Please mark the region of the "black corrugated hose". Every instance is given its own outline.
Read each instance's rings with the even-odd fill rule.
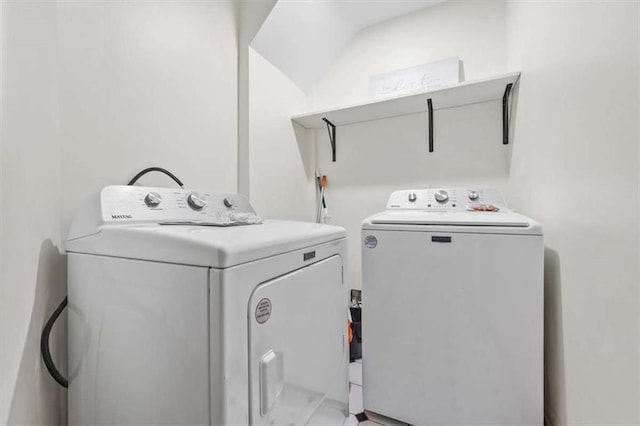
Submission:
[[[168,176],[172,179],[182,188],[183,184],[180,179],[177,178],[174,174],[163,168],[157,167],[150,167],[141,171],[131,179],[127,185],[133,185],[144,175],[150,172],[154,171],[163,173]]]
[[[68,387],[68,381],[59,371],[55,365],[51,356],[49,344],[49,337],[54,324],[66,306],[67,304],[67,296],[63,300],[53,313],[47,322],[42,332],[41,339],[41,351],[44,363],[48,371],[57,383],[66,388]]]
[[[68,379],[63,376],[57,368],[52,358],[50,350],[49,341],[51,331],[55,323],[67,305],[67,298],[66,296],[50,317],[44,327],[41,336],[41,340],[40,344],[43,361],[48,371],[56,382],[64,388],[68,388]],[[165,174],[175,181],[182,189],[183,183],[174,174],[163,168],[157,167],[150,167],[141,171],[137,174],[129,181],[128,186],[133,185],[144,175],[150,172],[160,172]]]

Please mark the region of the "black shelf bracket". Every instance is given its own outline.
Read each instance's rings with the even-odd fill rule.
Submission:
[[[432,100],[430,97],[427,101],[428,117],[429,125],[428,130],[428,134],[429,152],[433,152],[434,150],[433,126],[433,109]]]
[[[331,144],[332,154],[332,161],[336,163],[336,126],[331,122],[327,119],[323,117],[322,120],[326,123],[328,134],[329,132],[329,139]]]
[[[513,84],[514,83],[510,83],[506,85],[506,86],[502,101],[503,117],[503,144],[506,145],[509,143],[509,101]]]

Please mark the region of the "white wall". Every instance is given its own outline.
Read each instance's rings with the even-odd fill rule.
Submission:
[[[291,80],[253,49],[249,45],[276,2],[270,0],[259,2],[241,1],[240,6],[241,12],[239,58],[239,137],[240,191],[250,196],[252,204],[260,216],[270,218],[313,221],[315,217],[314,150],[313,140],[308,133],[298,129],[298,135],[288,119],[294,112],[307,109],[307,97]]]
[[[545,228],[546,258],[545,272],[546,308],[546,411],[555,425],[638,425],[639,394],[638,389],[638,105],[639,52],[638,2],[512,2],[507,5],[508,66],[523,71],[518,99],[509,196],[514,206],[541,221]]]
[[[250,197],[250,157],[249,112],[250,108],[249,91],[250,68],[249,63],[249,46],[256,34],[278,0],[263,0],[258,2],[249,0],[238,0],[238,109],[238,191]]]
[[[328,136],[325,130],[317,130],[317,163],[320,171],[328,176],[327,203],[334,223],[346,227],[349,239],[349,286],[361,289],[360,257],[362,219],[384,209],[388,197],[393,190],[428,185],[468,185],[505,187],[509,173],[510,146],[502,145],[501,105],[497,101],[434,112],[435,153],[429,153],[427,143],[427,113],[337,127],[337,162],[331,162]],[[453,56],[461,56],[467,81],[506,72],[505,7],[503,0],[483,2],[448,2],[373,26],[360,32],[345,49],[332,68],[314,87],[313,108],[331,107],[367,100],[369,80],[372,75]]]
[[[404,0],[363,2],[350,0],[342,1],[314,1],[280,0],[275,6],[251,43],[252,48],[297,84],[302,90],[307,91],[331,66],[333,62],[357,32],[366,27],[385,20],[412,12],[419,9],[431,6],[444,0]]]
[[[67,222],[87,193],[106,184],[125,183],[136,171],[151,165],[160,165],[174,172],[189,187],[198,187],[224,191],[236,191],[237,178],[237,61],[235,11],[232,1],[203,2],[194,0],[157,2],[60,2],[58,7],[61,74],[61,136],[63,143],[63,215]],[[140,182],[172,185],[169,179],[155,176]]]
[[[257,52],[250,48],[249,54],[250,84],[249,134],[250,138],[250,191],[252,205],[260,216],[267,218],[311,221],[315,220],[316,205],[314,146],[312,135],[300,127],[295,129],[288,118],[296,112],[307,108],[307,96],[290,80]]]
[[[56,4],[52,2],[2,2],[2,86],[1,149],[0,156],[2,167],[2,266],[0,288],[0,325],[2,329],[0,345],[0,424],[22,424],[26,425],[61,424],[65,395],[48,376],[41,364],[39,353],[39,335],[47,315],[55,308],[65,294],[64,262],[60,253],[61,168],[58,105],[59,101],[56,44]],[[64,334],[55,336],[54,341],[64,338]],[[53,350],[59,358],[64,352]]]
[[[62,245],[73,213],[88,194],[107,184],[126,183],[138,170],[151,165],[165,166],[181,178],[187,186],[235,192],[237,185],[237,82],[236,13],[234,1],[94,2],[36,1],[2,2],[2,193],[2,278],[0,300],[0,424],[64,424],[64,395],[44,370],[39,355],[39,335],[45,319],[63,297],[66,277]],[[151,176],[140,181],[147,184],[173,185],[167,177]],[[64,347],[64,334],[52,338]]]
[[[334,63],[330,70],[313,87],[312,109],[323,109],[367,100],[370,76],[459,55],[463,64],[463,76],[467,81],[503,73],[506,65],[505,38],[505,9],[503,0],[488,0],[483,1],[449,1],[366,28],[355,37]],[[367,7],[365,2],[361,7]]]

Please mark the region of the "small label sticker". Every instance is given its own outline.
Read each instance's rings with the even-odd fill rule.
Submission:
[[[370,249],[372,249],[376,247],[378,242],[376,237],[372,235],[369,235],[365,237],[364,242],[365,246]]]
[[[256,321],[260,324],[264,324],[270,317],[272,310],[272,305],[270,299],[266,298],[262,298],[258,303],[256,307],[255,314]]]

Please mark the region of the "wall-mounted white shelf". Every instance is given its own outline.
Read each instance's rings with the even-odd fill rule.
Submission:
[[[319,129],[328,127],[335,159],[335,127],[345,125],[424,112],[429,112],[430,151],[433,151],[433,111],[501,99],[503,100],[503,143],[508,144],[508,102],[512,87],[520,77],[520,72],[514,72],[503,75],[451,85],[433,90],[396,97],[388,98],[342,107],[302,114],[291,117],[292,121],[308,129]]]

